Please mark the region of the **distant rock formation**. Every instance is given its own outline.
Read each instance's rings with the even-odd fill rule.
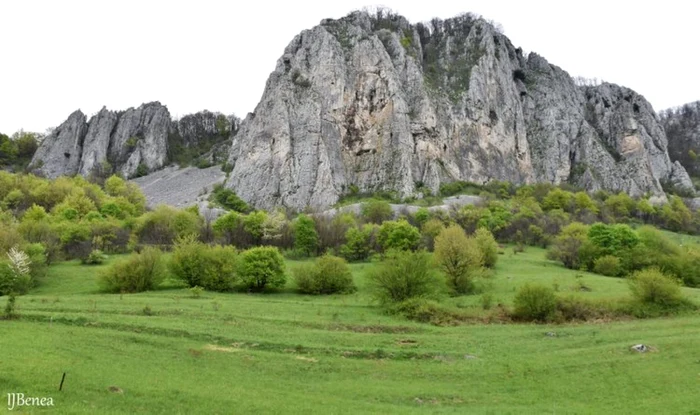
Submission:
[[[672,159],[677,161],[687,170],[689,174],[696,177],[700,177],[700,101],[686,104],[678,108],[661,111],[661,117],[662,123],[668,138],[668,150]]]
[[[301,210],[308,206],[319,209],[327,208],[352,189],[365,193],[387,190],[409,197],[425,187],[437,192],[441,183],[460,180],[482,183],[494,179],[522,183],[543,182],[576,184],[591,190],[604,189],[627,192],[635,196],[649,193],[665,200],[660,181],[673,181],[688,187],[691,182],[683,167],[670,161],[665,132],[650,104],[636,92],[613,84],[580,87],[566,72],[533,53],[526,56],[488,22],[471,14],[414,26],[401,16],[385,13],[373,15],[358,11],[338,20],[325,20],[313,29],[303,31],[291,41],[268,80],[260,104],[241,124],[240,132],[233,139],[229,160],[234,169],[226,185],[236,191],[244,200],[262,209],[282,205]]]
[[[129,178],[161,169],[169,162],[176,161],[184,154],[194,157],[200,155],[195,151],[186,152],[193,148],[203,151],[213,144],[225,140],[237,131],[239,122],[237,118],[205,111],[185,116],[181,120],[173,121],[166,107],[156,101],[120,112],[111,111],[104,108],[87,121],[87,117],[79,110],[70,115],[68,119],[45,138],[33,158],[31,165],[48,177],[79,174],[87,176],[97,169],[107,169]]]

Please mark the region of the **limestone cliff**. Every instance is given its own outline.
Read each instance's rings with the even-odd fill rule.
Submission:
[[[406,197],[425,187],[437,192],[440,183],[457,180],[484,182],[494,179],[523,183],[539,181],[558,183],[567,181],[593,190],[601,188],[641,195],[648,192],[664,198],[660,180],[690,183],[683,167],[670,163],[666,137],[652,106],[640,95],[618,85],[578,86],[566,72],[533,53],[526,56],[488,22],[470,15],[413,25],[400,16],[384,13],[373,15],[357,11],[340,20],[323,20],[321,24],[296,36],[287,47],[268,80],[260,104],[243,122],[232,142],[229,163],[234,167],[227,185],[253,205],[264,208],[283,205],[297,209],[329,207],[352,188],[361,192],[392,191]]]
[[[237,130],[239,122],[237,118],[205,111],[185,116],[179,120],[172,120],[166,107],[157,102],[153,102],[119,112],[111,111],[104,108],[88,120],[82,112],[76,111],[62,124],[43,140],[31,163],[34,168],[48,177],[79,174],[86,176],[98,170],[108,174],[114,172],[129,178],[160,169],[170,162],[186,163],[209,150],[214,145],[228,140]],[[223,162],[225,157],[213,161]]]
[[[675,109],[671,109],[661,112],[662,123],[665,129],[668,140],[668,148],[671,158],[678,161],[690,174],[696,177],[700,177],[700,101],[687,104]]]

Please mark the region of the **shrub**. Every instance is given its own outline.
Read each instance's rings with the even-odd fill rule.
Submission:
[[[451,290],[457,294],[465,294],[473,291],[474,287],[473,281],[483,264],[483,256],[475,240],[467,237],[463,229],[457,225],[452,225],[441,232],[435,240],[435,251],[434,256],[435,260],[447,277],[447,282]]]
[[[376,225],[367,224],[359,228],[356,226],[349,228],[345,234],[346,243],[340,247],[340,254],[348,261],[366,261],[372,253],[372,244],[371,240],[376,230]]]
[[[147,247],[139,253],[130,255],[127,259],[115,263],[103,272],[100,276],[100,283],[103,290],[109,292],[121,292],[130,293],[146,291],[155,289],[164,279],[166,275],[166,266],[163,260],[161,251],[155,248]]]
[[[155,210],[142,216],[137,227],[136,232],[141,242],[147,244],[170,245],[179,237],[190,235],[198,235],[201,227],[201,218],[197,215],[189,211],[176,209],[165,205],[160,205]]]
[[[315,223],[312,218],[301,213],[297,218],[294,224],[294,247],[296,251],[304,252],[306,256],[314,256],[317,252],[319,241],[318,235],[315,227]]]
[[[97,249],[93,249],[88,256],[80,260],[84,264],[91,265],[95,265],[102,264],[106,258],[106,257],[102,251]]]
[[[422,225],[421,230],[422,240],[422,244],[427,250],[432,251],[434,250],[434,243],[435,239],[445,227],[442,221],[434,218],[435,219],[430,219]]]
[[[389,310],[392,314],[399,314],[407,319],[423,323],[428,323],[439,326],[450,325],[456,324],[467,318],[458,312],[448,309],[435,301],[424,298],[416,297],[418,298],[412,298],[396,304]]]
[[[378,242],[382,249],[386,251],[393,249],[404,250],[411,250],[416,249],[420,240],[420,233],[417,228],[411,225],[404,219],[401,219],[397,221],[386,221],[380,226],[378,236]]]
[[[299,291],[306,294],[336,294],[349,293],[356,290],[353,280],[351,272],[346,261],[341,258],[326,254],[318,259],[314,264],[310,264],[294,269],[293,272]]]
[[[676,308],[684,302],[678,281],[669,275],[665,274],[658,268],[649,268],[635,273],[629,279],[629,285],[634,300],[641,304],[658,306],[664,308]]]
[[[240,277],[245,287],[252,291],[262,291],[269,287],[281,288],[285,285],[286,281],[284,260],[278,249],[274,247],[256,247],[245,251],[240,256],[240,260],[238,269]]]
[[[606,255],[595,259],[593,269],[594,272],[602,275],[616,277],[621,274],[621,269],[620,258],[612,255]]]
[[[368,277],[374,297],[383,304],[397,303],[413,298],[427,298],[436,296],[439,292],[442,280],[433,271],[429,254],[424,251],[415,252],[405,251],[392,251],[387,254],[386,260],[380,263],[369,272]]]
[[[389,203],[385,201],[377,199],[372,199],[362,204],[361,209],[362,216],[369,222],[379,224],[392,218],[393,216],[393,211]]]
[[[565,267],[572,269],[580,269],[581,263],[579,256],[579,251],[584,244],[588,241],[588,226],[577,222],[573,222],[562,229],[561,233],[556,237],[547,255],[549,259],[561,261]]]
[[[234,247],[209,246],[197,241],[191,236],[177,241],[170,263],[170,269],[174,276],[182,280],[190,287],[198,286],[208,290],[217,291],[227,291],[233,289],[237,280],[236,265],[237,253]]]
[[[554,290],[549,287],[537,284],[526,284],[519,289],[514,299],[514,317],[526,321],[536,321],[543,322],[550,321],[554,318],[557,306],[557,299]]]
[[[567,321],[588,321],[597,319],[608,318],[615,314],[615,310],[609,305],[605,303],[592,301],[573,294],[565,297],[557,299],[556,310],[556,319],[562,322]]]
[[[474,240],[478,249],[481,252],[483,260],[483,265],[488,268],[494,268],[498,258],[498,245],[492,233],[482,227],[476,230],[474,236]]]

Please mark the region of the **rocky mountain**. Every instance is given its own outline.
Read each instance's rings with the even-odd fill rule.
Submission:
[[[637,195],[649,193],[665,200],[661,182],[672,182],[681,187],[693,188],[685,169],[669,159],[667,138],[656,112],[642,96],[626,88],[607,83],[593,86],[578,85],[566,72],[533,52],[526,56],[510,40],[483,19],[468,14],[445,20],[435,19],[428,24],[411,24],[403,17],[382,11],[372,15],[357,11],[339,20],[325,20],[312,29],[303,31],[290,42],[270,76],[260,103],[242,122],[239,133],[233,138],[228,162],[234,167],[227,185],[256,207],[327,208],[352,189],[360,192],[393,191],[408,197],[426,189],[437,191],[441,183],[458,180],[482,183],[494,179],[523,183],[542,181],[554,183],[569,182],[591,190],[606,189]]]
[[[690,175],[700,178],[700,101],[686,104],[678,108],[666,110],[661,112],[661,118],[668,140],[668,150],[671,158],[680,162]]]
[[[156,101],[118,112],[104,108],[89,119],[79,110],[70,115],[67,120],[44,139],[31,162],[33,168],[48,177],[79,174],[86,176],[99,170],[103,174],[118,173],[128,178],[145,174],[162,168],[170,162],[188,163],[210,150],[212,146],[228,140],[237,132],[239,122],[237,118],[205,111],[183,117],[179,120],[172,120],[167,108]],[[225,160],[211,160],[221,162]]]

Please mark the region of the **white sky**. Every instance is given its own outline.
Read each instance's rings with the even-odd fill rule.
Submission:
[[[9,134],[21,128],[42,132],[63,122],[71,112],[79,108],[89,116],[104,106],[118,110],[157,100],[168,106],[172,115],[179,116],[205,109],[244,116],[259,102],[267,78],[287,44],[298,33],[319,23],[322,18],[338,18],[370,4],[367,0],[278,2],[259,0],[241,2],[200,0],[162,2],[143,0],[98,1],[2,0],[0,4],[0,131]],[[499,1],[491,0],[453,1],[431,0],[413,1],[381,0],[383,4],[416,23],[433,17],[448,18],[468,10],[500,23],[515,46],[541,55],[572,74],[623,84],[644,95],[657,110],[700,99],[700,81],[697,20],[700,15],[700,2],[671,0],[660,2],[606,1],[592,0],[576,2],[535,0],[523,1]]]

